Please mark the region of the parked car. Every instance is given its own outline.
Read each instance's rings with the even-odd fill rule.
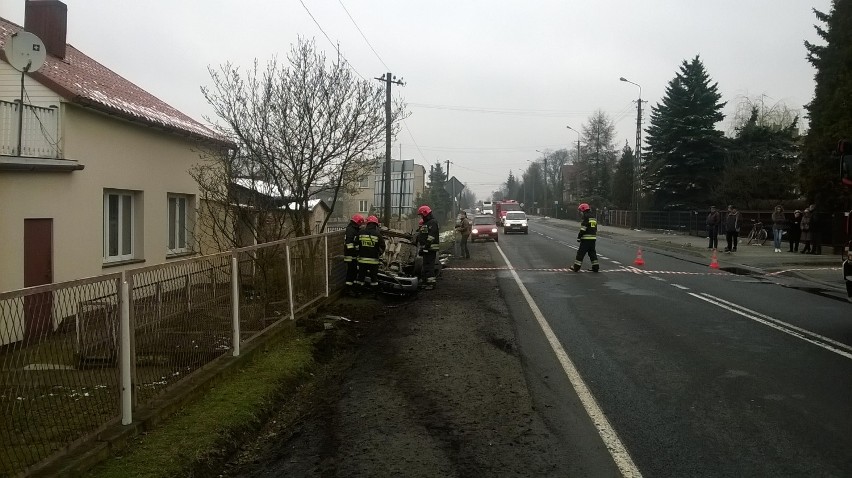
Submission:
[[[492,215],[478,215],[473,217],[472,228],[470,236],[470,241],[473,242],[480,239],[484,240],[491,239],[498,242],[498,227],[496,222],[496,218]]]
[[[525,212],[521,211],[508,211],[505,216],[503,223],[503,233],[516,232],[521,232],[528,235],[528,220]]]

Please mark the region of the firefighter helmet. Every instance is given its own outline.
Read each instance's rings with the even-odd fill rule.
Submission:
[[[432,212],[431,208],[427,205],[423,205],[418,208],[417,213],[419,215],[424,217]]]
[[[374,223],[378,225],[379,224],[379,220],[376,216],[372,215],[368,217],[366,222],[369,224],[370,223]]]
[[[354,214],[351,219],[354,222],[359,225],[360,225],[364,224],[365,220],[363,216],[360,214]]]
[[[578,211],[583,212],[589,211],[590,210],[590,206],[586,203],[581,203],[578,207]]]

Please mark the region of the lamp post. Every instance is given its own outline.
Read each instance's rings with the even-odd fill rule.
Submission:
[[[535,152],[541,153],[543,157],[543,165],[544,165],[543,169],[544,191],[544,197],[543,201],[544,209],[544,214],[546,217],[547,208],[548,204],[547,203],[547,194],[548,190],[547,179],[546,174],[547,176],[547,155],[543,151],[537,150]]]
[[[641,131],[642,109],[642,101],[641,96],[642,86],[623,77],[619,77],[620,81],[629,83],[639,88],[639,95],[637,103],[637,125],[635,146],[636,144],[634,172],[634,191],[633,191],[635,211],[636,215],[635,220],[635,229],[640,229],[640,212],[639,212],[641,193]]]
[[[576,160],[579,164],[580,160],[580,133],[569,125],[566,128],[573,131],[578,134],[577,145],[577,156]],[[576,169],[575,168],[575,177],[577,173]],[[574,182],[578,184],[578,180]]]

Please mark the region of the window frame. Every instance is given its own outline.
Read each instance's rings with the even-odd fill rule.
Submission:
[[[137,210],[137,195],[134,191],[105,189],[103,193],[103,211],[102,215],[103,237],[102,257],[105,264],[133,260],[137,258],[136,254]],[[110,201],[112,197],[118,198],[116,214],[116,224],[115,229],[117,254],[111,255],[110,248],[112,236]],[[125,219],[125,200],[129,200],[129,218]],[[129,246],[129,251],[125,253],[125,246]]]
[[[359,213],[365,213],[369,212],[369,200],[365,200],[361,199],[363,200],[359,200]]]
[[[167,193],[166,221],[167,225],[166,230],[166,250],[167,256],[171,256],[185,254],[192,252],[193,237],[192,230],[191,213],[193,206],[193,195],[175,193]],[[181,218],[180,211],[181,202],[183,207],[183,213]],[[181,232],[183,243],[181,246]],[[174,202],[174,212],[173,209],[173,200]]]

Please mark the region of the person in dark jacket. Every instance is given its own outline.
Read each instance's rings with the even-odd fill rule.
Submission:
[[[360,286],[363,286],[369,282],[369,288],[376,297],[379,291],[378,273],[381,257],[385,250],[385,243],[379,228],[379,219],[372,215],[367,218],[365,227],[360,233],[358,237],[358,275],[355,283]]]
[[[459,233],[461,237],[460,248],[461,253],[460,257],[469,259],[470,255],[468,245],[468,240],[472,230],[472,226],[470,221],[467,217],[467,212],[461,211],[459,215],[459,221],[455,228]]]
[[[440,245],[439,228],[438,223],[432,214],[431,208],[427,205],[423,205],[418,208],[417,214],[422,217],[423,222],[418,231],[418,237],[417,241],[420,248],[420,252],[423,258],[423,274],[426,289],[434,289],[436,284],[435,269],[435,265]]]
[[[344,251],[343,255],[347,268],[346,272],[345,285],[347,294],[352,295],[357,295],[357,291],[355,287],[355,281],[357,277],[358,267],[358,237],[361,227],[365,221],[364,217],[360,214],[354,214],[345,229]]]
[[[741,225],[741,216],[736,207],[729,205],[728,208],[728,213],[725,219],[725,228],[727,247],[724,252],[736,252],[737,250],[738,236]]]
[[[789,223],[788,229],[789,251],[787,252],[798,252],[801,233],[801,228],[802,212],[799,210],[795,210],[792,220]]]
[[[709,242],[708,249],[718,249],[718,236],[721,223],[721,218],[720,214],[715,206],[711,206],[710,211],[706,219],[706,223]]]
[[[811,214],[810,223],[810,227],[812,247],[811,251],[808,253],[819,255],[821,254],[821,242],[822,230],[821,217],[819,217],[815,204],[811,204],[808,208]]]
[[[572,268],[573,272],[578,272],[581,268],[585,255],[588,253],[591,263],[593,272],[599,272],[599,264],[596,252],[596,243],[597,221],[592,212],[590,207],[586,202],[579,205],[578,210],[582,216],[582,220],[577,239],[580,244]]]

